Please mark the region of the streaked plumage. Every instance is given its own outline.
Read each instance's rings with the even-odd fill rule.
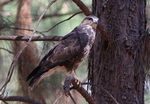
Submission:
[[[49,51],[41,61],[37,67],[31,72],[27,78],[27,81],[29,81],[29,86],[33,87],[34,86],[38,84],[40,80],[49,75],[53,73],[52,72],[56,70],[56,69],[63,70],[63,69],[69,72],[71,72],[77,69],[77,68],[82,61],[84,57],[85,57],[88,55],[93,44],[95,39],[95,36],[96,32],[95,32],[98,21],[98,18],[94,16],[87,16],[82,22],[80,25],[75,28],[75,29],[65,36],[63,38],[56,46]]]

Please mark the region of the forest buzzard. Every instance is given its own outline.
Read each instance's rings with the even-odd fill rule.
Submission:
[[[31,72],[27,78],[27,81],[29,81],[29,85],[30,87],[34,87],[36,85],[44,78],[48,76],[53,72],[58,69],[61,70],[65,70],[70,73],[73,73],[77,68],[82,61],[84,57],[85,57],[88,55],[93,44],[95,39],[96,29],[98,22],[98,18],[95,16],[91,15],[91,16],[84,17],[86,18],[81,22],[81,24],[74,29],[68,34],[62,38],[62,40],[47,53],[36,68]]]

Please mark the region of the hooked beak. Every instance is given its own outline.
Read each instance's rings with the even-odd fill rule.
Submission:
[[[93,23],[98,25],[98,21],[95,22]]]
[[[95,29],[97,28],[98,22],[99,21],[95,21],[91,26]]]
[[[96,29],[98,24],[97,21],[95,24],[95,22],[91,25],[92,27],[92,28]]]

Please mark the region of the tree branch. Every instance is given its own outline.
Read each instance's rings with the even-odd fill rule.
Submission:
[[[33,36],[32,37],[31,41],[58,41],[62,39],[62,36]],[[11,36],[0,36],[0,40],[4,40],[17,41],[28,41],[31,37],[31,36],[19,36],[13,35]]]
[[[55,17],[59,17],[69,15],[79,12],[82,12],[78,10],[77,10],[75,11],[74,11],[62,14],[58,13],[51,14],[47,15],[44,15],[42,19],[45,19]]]
[[[68,96],[70,94],[70,87],[72,83],[73,87],[71,89],[74,89],[78,91],[85,99],[89,104],[96,104],[94,100],[85,89],[81,86],[81,82],[80,82],[76,79],[75,79],[73,75],[70,75],[66,77],[64,84],[64,93]]]
[[[6,51],[11,54],[15,54],[13,52],[5,48],[0,47],[0,50],[2,50]]]
[[[91,15],[91,13],[87,6],[80,0],[72,0],[83,12],[86,16]]]
[[[78,81],[75,79],[72,80],[73,88],[73,89],[77,90],[86,100],[89,104],[95,104],[95,101],[94,100],[85,89],[81,86],[79,86]]]
[[[28,103],[33,104],[43,104],[33,99],[27,97],[17,96],[6,96],[4,97],[0,95],[0,100],[5,101],[5,102],[8,101],[16,101]]]

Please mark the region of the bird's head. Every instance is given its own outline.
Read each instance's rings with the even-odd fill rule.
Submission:
[[[81,25],[88,25],[92,26],[92,28],[96,29],[96,28],[98,24],[98,19],[99,21],[98,17],[94,16],[95,15],[92,15],[85,17],[83,21],[82,20]]]

